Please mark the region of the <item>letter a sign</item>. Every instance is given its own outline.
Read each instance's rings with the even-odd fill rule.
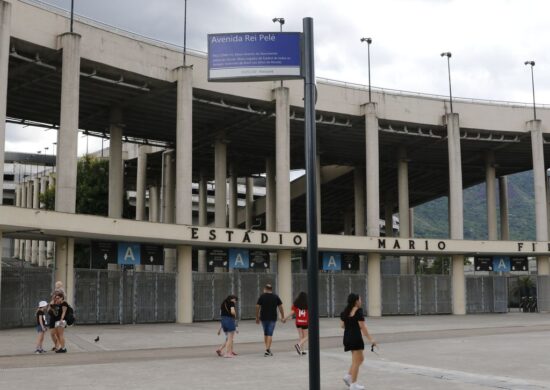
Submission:
[[[249,269],[249,251],[245,249],[229,249],[229,269]]]
[[[323,255],[323,270],[326,271],[341,271],[341,255],[340,253],[330,252],[324,252]]]
[[[118,243],[118,264],[125,265],[137,265],[141,264],[141,253],[139,244],[131,243]]]

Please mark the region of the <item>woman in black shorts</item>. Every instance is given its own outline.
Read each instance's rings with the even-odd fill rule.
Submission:
[[[366,336],[373,347],[377,345],[375,341],[371,336],[368,331],[361,306],[361,299],[358,294],[350,293],[347,300],[347,305],[345,309],[341,314],[341,327],[345,329],[343,338],[344,350],[352,352],[352,363],[348,372],[343,379],[347,386],[352,390],[363,390],[364,386],[358,384],[357,380],[359,369],[364,359],[363,353],[364,349],[363,335]]]

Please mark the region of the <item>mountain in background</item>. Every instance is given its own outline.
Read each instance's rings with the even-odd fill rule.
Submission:
[[[510,240],[535,240],[536,235],[535,222],[535,213],[533,175],[532,170],[508,176],[508,191],[510,234]],[[414,208],[414,236],[420,238],[448,238],[448,197],[443,197]],[[486,187],[484,183],[464,190],[464,239],[483,240],[488,238],[487,228],[486,195]],[[500,238],[500,222],[498,194],[498,182],[497,184],[497,222]]]

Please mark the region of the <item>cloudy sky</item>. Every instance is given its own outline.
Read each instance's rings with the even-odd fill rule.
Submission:
[[[524,102],[531,102],[531,73],[524,60],[535,60],[536,102],[550,104],[550,2],[546,0],[299,0],[188,0],[188,31],[187,44],[189,48],[206,51],[206,35],[210,33],[256,31],[277,31],[280,25],[271,22],[274,17],[286,18],[284,31],[302,31],[302,17],[314,17],[315,32],[316,76],[360,84],[367,84],[367,46],[359,41],[361,37],[371,37],[371,73],[372,85],[377,87],[444,95],[448,93],[446,58],[439,57],[442,51],[452,51],[451,64],[453,95],[459,97]],[[183,43],[184,0],[75,0],[75,13],[116,27],[178,45]],[[6,150],[38,150],[55,141],[55,131],[46,132],[39,146],[26,136],[36,132],[18,130],[17,143],[14,137],[14,130],[12,125],[8,130]],[[42,2],[66,9],[70,9],[70,0],[46,0]],[[102,143],[89,138],[89,149],[96,147]],[[86,138],[81,138],[80,153],[85,152]]]

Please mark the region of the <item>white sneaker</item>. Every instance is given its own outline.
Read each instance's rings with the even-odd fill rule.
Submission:
[[[364,390],[365,388],[364,386],[360,385],[356,382],[357,383],[352,383],[350,387],[350,390]]]
[[[350,374],[346,374],[343,378],[344,383],[345,381],[346,386],[350,387],[351,385],[351,380],[352,378]]]

